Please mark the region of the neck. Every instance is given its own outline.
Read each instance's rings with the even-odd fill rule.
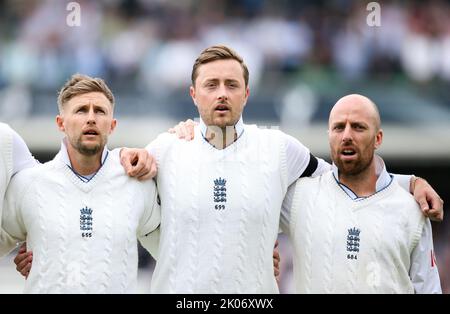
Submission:
[[[73,170],[77,173],[84,176],[92,174],[96,172],[100,169],[101,165],[102,150],[98,153],[94,155],[86,155],[82,154],[74,148],[69,144],[67,147],[68,156],[70,160]]]
[[[236,130],[234,126],[229,126],[222,128],[215,126],[211,126],[207,128],[206,135],[206,140],[217,149],[223,149],[227,147],[233,143],[237,138],[237,134]]]
[[[375,164],[373,160],[369,167],[357,174],[346,174],[339,171],[339,179],[340,183],[344,184],[360,197],[366,197],[375,194],[376,190],[377,175],[376,174]]]

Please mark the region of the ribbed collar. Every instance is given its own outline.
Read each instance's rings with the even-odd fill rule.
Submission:
[[[81,175],[76,172],[71,164],[66,145],[67,138],[64,138],[61,142],[60,155],[62,162],[64,162],[73,172],[80,180],[86,183],[90,181],[98,172],[101,168],[101,167],[95,172],[91,174],[87,175]],[[107,146],[105,146],[102,153],[101,162],[101,166],[103,165],[107,158],[109,153]]]
[[[237,135],[236,140],[240,138],[240,137],[244,131],[244,125],[242,115],[241,116],[239,120],[235,125],[234,127]],[[200,120],[199,127],[200,131],[204,139],[206,140],[206,134],[208,126],[205,124],[201,117],[200,116]]]
[[[393,177],[387,172],[385,164],[383,160],[380,156],[376,155],[374,156],[375,162],[375,169],[377,177],[376,186],[376,193],[380,192],[380,191],[389,186],[393,179]],[[367,198],[365,197],[360,197],[349,188],[343,184],[339,181],[339,172],[337,167],[333,162],[332,169],[334,177],[340,186],[346,193],[350,197],[354,200],[359,200]]]

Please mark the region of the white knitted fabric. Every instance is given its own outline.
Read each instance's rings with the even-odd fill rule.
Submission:
[[[12,241],[9,236],[1,229],[2,216],[3,206],[3,201],[6,190],[11,178],[13,170],[13,138],[12,131],[8,125],[0,122],[0,195],[1,199],[0,206],[0,242]],[[6,253],[0,248],[0,256]]]
[[[290,235],[294,250],[294,270],[297,293],[413,293],[414,289],[409,276],[411,254],[420,239],[425,218],[413,197],[400,187],[395,180],[385,189],[366,199],[355,202],[340,188],[331,171],[315,178],[305,178],[297,181],[291,214]]]
[[[147,148],[155,152],[158,164],[157,184],[161,201],[161,238],[158,262],[153,275],[151,291],[155,293],[277,293],[278,289],[273,273],[272,255],[274,243],[277,237],[281,204],[287,189],[285,147],[281,131],[262,130],[254,126],[245,125],[243,135],[235,142],[223,150],[216,149],[203,139],[198,127],[195,130],[195,139],[189,142],[177,139],[173,135],[163,134]]]
[[[120,164],[118,150],[110,153],[108,157],[96,175],[87,183],[82,182],[72,170],[63,162],[60,152],[53,161],[21,172],[14,177],[6,194],[6,204],[3,225],[6,232],[18,240],[27,240],[28,249],[33,251],[33,265],[25,286],[25,292],[32,293],[129,293],[136,292],[138,256],[137,251],[137,238],[151,232],[159,225],[160,219],[159,207],[156,203],[156,189],[153,180],[141,182],[127,176]]]
[[[6,124],[0,122],[0,195],[3,199],[5,192],[11,178],[13,170],[13,134],[11,128]]]

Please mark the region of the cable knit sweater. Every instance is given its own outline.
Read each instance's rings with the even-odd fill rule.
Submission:
[[[6,190],[11,178],[13,170],[13,158],[12,154],[13,146],[13,138],[12,131],[8,125],[0,122],[0,196],[2,201],[0,203],[0,241],[5,241],[9,238],[7,234],[1,229],[1,220],[3,208],[3,200]],[[0,248],[0,257],[2,253]]]
[[[160,223],[159,207],[156,203],[156,189],[153,180],[140,182],[127,176],[120,164],[118,151],[112,151],[96,175],[86,184],[63,162],[60,152],[53,161],[21,172],[14,177],[6,194],[6,205],[3,217],[3,229],[18,241],[27,239],[28,249],[33,251],[33,265],[25,287],[25,292],[34,293],[126,293],[135,292],[137,277],[138,256],[137,251],[137,238],[142,237],[154,230]],[[11,243],[0,243],[0,246],[10,245],[11,250]]]
[[[217,150],[205,140],[196,126],[194,141],[177,140],[173,135],[163,134],[147,148],[156,154],[158,166],[157,184],[161,201],[161,238],[158,262],[153,275],[151,291],[155,293],[277,293],[278,289],[273,273],[272,252],[278,232],[280,209],[287,188],[285,145],[279,131],[259,129],[255,126],[246,125],[242,136],[235,142],[223,150]]]
[[[363,200],[355,202],[340,188],[331,171],[315,178],[304,178],[297,181],[291,213],[291,222],[289,231],[294,250],[294,270],[297,293],[413,293],[414,291],[409,275],[411,253],[419,241],[425,219],[414,198],[401,188],[395,180],[383,190]]]

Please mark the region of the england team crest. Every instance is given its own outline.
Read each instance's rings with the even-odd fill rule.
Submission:
[[[227,201],[227,198],[226,179],[222,179],[220,176],[218,179],[214,180],[214,190],[213,188],[214,203],[217,203],[214,208],[217,210],[225,210],[225,205]]]
[[[358,259],[358,255],[360,248],[360,230],[354,227],[350,229],[348,229],[347,244],[347,259],[353,260],[357,260]]]
[[[84,238],[88,238],[92,237],[93,223],[93,219],[92,214],[93,210],[91,208],[85,207],[81,209],[80,210],[80,230],[82,233],[82,237]]]

